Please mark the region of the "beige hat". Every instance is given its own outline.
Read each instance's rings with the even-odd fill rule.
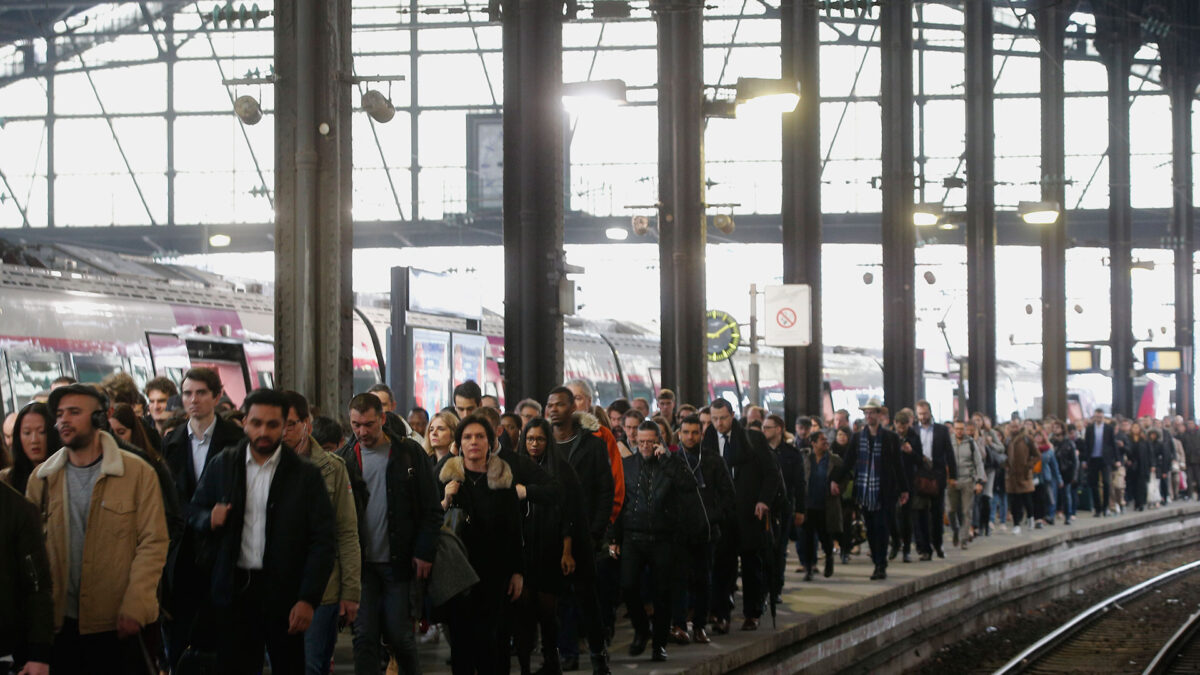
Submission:
[[[883,407],[882,402],[877,398],[873,397],[868,400],[868,402],[862,406],[860,406],[860,410],[866,411],[871,410],[877,409]]]

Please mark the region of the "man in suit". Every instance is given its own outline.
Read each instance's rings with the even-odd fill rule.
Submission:
[[[744,621],[741,630],[752,631],[758,627],[767,591],[764,564],[766,549],[766,532],[764,523],[770,516],[770,506],[781,487],[780,471],[761,432],[754,432],[755,444],[734,416],[731,404],[723,399],[715,399],[710,407],[711,423],[702,440],[702,453],[714,452],[724,459],[732,474],[735,494],[734,515],[726,531],[731,535],[722,537],[718,544],[714,563],[713,608],[716,619],[714,631],[727,634],[733,605],[732,596],[737,576],[738,558],[741,558]]]
[[[174,479],[180,503],[185,505],[190,502],[207,465],[225,448],[236,444],[244,438],[243,429],[216,414],[217,404],[223,393],[222,381],[216,371],[203,367],[196,367],[187,371],[182,382],[182,403],[189,416],[188,422],[172,431],[163,441],[162,454]],[[186,527],[182,537],[168,558],[165,589],[167,599],[166,606],[173,620],[164,623],[168,662],[173,669],[185,649],[193,642],[206,647],[212,646],[211,621],[195,622],[206,601],[209,571],[197,562],[198,544],[196,533]],[[194,636],[193,625],[201,626]]]
[[[246,440],[219,453],[202,476],[189,510],[189,524],[196,532],[213,536],[216,551],[210,588],[220,630],[217,645],[219,670],[224,673],[258,673],[262,670],[264,647],[275,673],[299,673],[304,671],[304,637],[332,573],[336,549],[334,513],[320,470],[284,444],[282,438],[289,405],[283,393],[262,389],[250,393],[244,401]]]
[[[1081,468],[1087,472],[1088,482],[1092,497],[1093,510],[1096,517],[1107,516],[1110,512],[1109,497],[1111,490],[1111,474],[1113,465],[1117,457],[1113,425],[1106,421],[1102,410],[1096,409],[1093,414],[1093,422],[1086,428],[1081,456]]]
[[[871,399],[862,409],[866,415],[866,424],[863,429],[853,435],[848,451],[843,475],[852,476],[855,482],[854,498],[866,526],[871,556],[875,568],[871,580],[886,580],[887,554],[890,524],[894,521],[895,504],[907,504],[909,487],[902,463],[899,436],[882,427],[879,400]],[[839,476],[833,479],[836,483],[841,481]]]
[[[943,546],[945,503],[948,476],[956,475],[956,470],[950,432],[947,426],[933,422],[930,403],[922,399],[916,403],[917,430],[925,458],[929,459],[938,481],[938,496],[930,498],[929,510],[917,512],[915,533],[918,552],[929,557],[935,552],[940,559],[945,557]]]

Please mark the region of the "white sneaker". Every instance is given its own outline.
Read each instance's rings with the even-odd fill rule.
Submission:
[[[1019,535],[1021,532],[1021,526],[1018,525],[1013,527],[1012,532],[1015,535]]]
[[[439,642],[440,634],[439,626],[436,624],[430,624],[426,632],[418,637],[421,644],[436,644]]]

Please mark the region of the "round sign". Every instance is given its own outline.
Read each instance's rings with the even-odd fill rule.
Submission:
[[[792,309],[788,307],[780,309],[776,316],[776,322],[781,328],[788,329],[792,327],[796,324],[797,316],[796,312]]]

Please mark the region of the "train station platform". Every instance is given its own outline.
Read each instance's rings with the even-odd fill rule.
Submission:
[[[616,637],[609,653],[613,672],[682,673],[709,674],[740,672],[898,672],[923,662],[931,653],[974,631],[981,631],[1016,606],[1033,606],[1074,591],[1120,563],[1200,541],[1200,502],[1181,502],[1154,510],[1103,518],[1081,513],[1069,527],[1060,523],[1040,529],[1025,529],[1019,534],[994,530],[991,536],[977,538],[966,551],[949,547],[951,533],[947,527],[945,558],[904,564],[899,557],[890,564],[886,581],[869,581],[872,568],[866,546],[845,565],[836,565],[833,577],[804,582],[797,569],[794,547],[789,552],[784,597],[774,622],[766,615],[757,631],[741,633],[739,616],[730,635],[711,634],[711,645],[668,645],[668,662],[651,663],[648,650],[637,659],[627,655],[633,635],[628,619],[619,619]],[[443,639],[438,645],[422,645],[422,668],[425,673],[448,672],[449,649]],[[339,640],[334,673],[353,673],[349,630]],[[586,672],[586,653],[580,667]],[[535,669],[541,655],[534,653]]]

